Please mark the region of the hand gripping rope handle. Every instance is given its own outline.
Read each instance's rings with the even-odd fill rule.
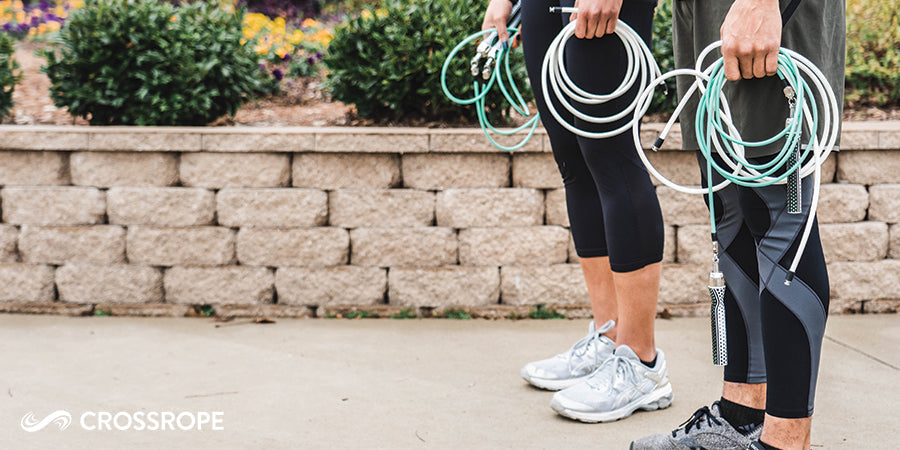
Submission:
[[[680,192],[709,195],[710,222],[713,245],[713,270],[710,274],[709,292],[711,297],[714,364],[727,364],[727,357],[724,353],[725,328],[724,323],[724,278],[718,268],[718,250],[714,206],[711,195],[731,183],[751,187],[759,187],[786,183],[787,208],[790,213],[800,213],[800,179],[813,173],[814,179],[809,215],[797,250],[785,280],[786,286],[791,283],[809,237],[815,217],[821,182],[821,166],[834,147],[838,134],[840,112],[833,90],[822,72],[806,58],[791,50],[782,48],[779,52],[777,75],[784,85],[784,94],[791,109],[783,129],[768,139],[760,141],[744,141],[732,121],[729,107],[723,92],[725,81],[722,57],[703,70],[702,64],[708,54],[722,45],[720,40],[706,47],[701,53],[694,69],[676,69],[654,79],[639,93],[634,114],[636,120],[649,106],[655,87],[676,76],[692,76],[696,79],[687,91],[652,147],[655,152],[661,146],[675,121],[694,92],[699,90],[701,96],[695,122],[695,129],[701,153],[706,160],[707,180],[712,180],[713,169],[725,179],[721,183],[704,188],[678,185],[660,174],[648,160],[640,142],[638,122],[634,122],[632,133],[639,156],[651,174],[664,184]],[[754,164],[748,161],[744,154],[745,147],[758,147],[774,143],[783,138],[785,142],[780,152],[768,163]],[[821,118],[813,92],[813,87],[824,102]],[[808,132],[811,140],[804,146],[800,145],[803,130]],[[720,166],[713,158],[713,147],[727,167]],[[780,176],[773,175],[782,169]]]
[[[478,120],[485,136],[496,147],[505,151],[517,150],[525,145],[533,135],[539,123],[539,116],[536,112],[532,115],[514,80],[509,62],[509,46],[504,46],[497,39],[496,29],[489,29],[472,34],[459,43],[450,53],[444,62],[441,73],[441,84],[444,94],[453,102],[464,105],[475,104]],[[474,79],[473,84],[474,96],[467,99],[461,99],[452,94],[447,85],[447,74],[451,61],[466,45],[483,36],[487,36],[478,46],[476,54],[470,61],[470,72]],[[494,85],[498,86],[505,98],[519,114],[530,118],[522,125],[512,130],[498,130],[487,119],[485,99],[490,90]],[[508,30],[513,40],[519,33],[518,26],[521,19],[520,9],[521,1],[514,6],[508,22]],[[504,146],[495,140],[492,133],[504,136],[513,135],[527,129],[528,131],[524,139],[511,146]],[[501,68],[507,79],[508,89],[501,74]]]
[[[628,92],[640,78],[638,86],[642,89],[648,88],[648,82],[651,78],[661,76],[660,70],[650,50],[638,34],[623,21],[617,20],[615,34],[623,43],[627,59],[625,75],[620,85],[610,93],[604,94],[590,93],[578,87],[571,79],[565,69],[564,59],[566,42],[574,36],[576,22],[571,22],[564,27],[551,43],[544,58],[541,71],[542,83],[542,92],[551,115],[563,126],[570,131],[580,136],[597,139],[613,137],[640,123],[641,118],[649,107],[649,102],[640,109],[637,97],[625,109],[611,116],[591,116],[580,111],[572,105],[568,99],[584,104],[592,105],[601,104],[618,98]],[[577,118],[593,124],[609,123],[614,122],[634,112],[632,120],[615,129],[601,132],[594,132],[583,130],[563,119],[552,103],[554,98],[558,100],[563,107]],[[577,12],[577,8],[565,7],[550,7],[551,12],[571,13]],[[551,87],[555,97],[550,94]],[[602,66],[597,70],[605,70]]]
[[[532,116],[518,89],[509,66],[509,47],[505,48],[498,42],[496,30],[491,29],[472,34],[459,43],[447,57],[441,72],[441,82],[444,93],[454,103],[466,105],[475,103],[480,124],[485,135],[496,148],[509,151],[519,149],[530,140],[540,120],[537,112]],[[622,40],[627,56],[626,72],[622,82],[615,90],[607,94],[592,94],[578,87],[571,79],[565,69],[564,61],[564,48],[566,43],[574,34],[575,22],[564,27],[551,44],[542,64],[543,94],[551,114],[563,126],[574,133],[589,138],[608,138],[622,133],[638,122],[649,106],[644,106],[638,117],[614,130],[603,132],[591,132],[580,129],[564,120],[554,107],[548,84],[552,86],[553,92],[563,106],[577,117],[591,123],[610,123],[625,117],[632,111],[636,111],[637,99],[621,112],[608,117],[595,117],[579,112],[566,97],[584,104],[598,104],[610,101],[629,91],[638,81],[641,88],[646,87],[650,78],[660,76],[660,71],[649,49],[634,30],[620,20],[617,25],[615,34]],[[471,99],[460,99],[453,95],[447,86],[446,77],[451,60],[468,44],[482,36],[488,36],[478,47],[475,55],[470,62],[470,71],[475,80],[473,85],[475,94]],[[531,117],[526,123],[516,129],[503,131],[495,128],[487,121],[485,110],[485,98],[488,92],[495,84],[500,88],[505,98],[519,114]],[[510,146],[502,146],[490,134],[511,135],[530,128],[526,137],[517,144]],[[507,25],[513,39],[519,34],[518,26],[521,20],[520,5],[522,0],[514,6]],[[577,8],[563,7],[550,7],[549,13],[568,13],[577,12]],[[499,72],[502,64],[509,86],[508,90]],[[514,92],[515,98],[508,91]]]

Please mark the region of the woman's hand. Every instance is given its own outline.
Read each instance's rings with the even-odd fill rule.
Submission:
[[[582,39],[591,39],[615,32],[616,25],[623,0],[576,0],[574,5],[579,11],[570,15],[570,21],[576,21],[575,36]]]
[[[500,41],[508,45],[509,36],[506,25],[511,13],[512,7],[510,0],[491,0],[486,11],[482,26],[482,30],[496,28]]]
[[[720,29],[722,44],[721,50],[724,60],[724,72],[727,79],[733,81],[740,79],[760,78],[776,74],[782,29],[782,21],[778,0],[736,0],[730,9]]]

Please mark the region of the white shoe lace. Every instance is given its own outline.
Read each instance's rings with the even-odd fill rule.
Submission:
[[[602,346],[596,344],[603,334],[614,328],[615,322],[610,320],[598,329],[594,330],[588,335],[576,342],[571,349],[567,352],[568,356],[567,363],[568,370],[572,373],[577,373],[585,369],[589,369],[592,364],[597,360],[600,355]],[[586,355],[593,350],[593,358],[585,358]]]
[[[636,386],[640,377],[636,370],[634,362],[614,353],[587,379],[588,385],[596,389],[604,390],[609,389],[621,392],[620,386]]]

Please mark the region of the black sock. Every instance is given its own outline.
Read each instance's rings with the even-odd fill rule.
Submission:
[[[780,448],[767,444],[764,442],[760,440],[758,441],[757,441],[764,449],[769,450],[781,450]]]
[[[641,361],[644,365],[651,369],[655,367],[658,358],[658,354],[651,362],[647,362],[642,360]]]
[[[738,404],[725,399],[721,398],[719,402],[719,409],[722,417],[726,419],[734,428],[743,434],[748,434],[762,424],[764,419],[765,413],[764,409],[757,409]]]

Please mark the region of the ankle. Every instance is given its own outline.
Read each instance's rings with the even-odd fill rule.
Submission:
[[[754,431],[763,424],[765,416],[765,410],[754,408],[731,401],[722,397],[719,402],[719,411],[721,415],[734,429],[743,434],[746,435]]]

